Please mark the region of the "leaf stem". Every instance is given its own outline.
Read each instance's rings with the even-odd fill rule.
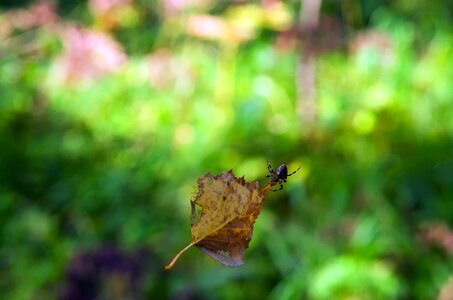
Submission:
[[[192,246],[196,244],[196,242],[192,242],[184,248],[179,252],[178,253],[166,267],[165,265],[165,269],[167,270],[171,269],[182,253],[183,253]]]
[[[275,184],[275,183],[271,181],[267,183],[263,188],[260,193],[262,196],[266,196],[265,195]]]

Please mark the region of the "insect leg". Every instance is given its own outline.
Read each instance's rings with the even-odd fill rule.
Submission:
[[[272,167],[268,161],[266,161],[268,170],[269,170],[269,173],[267,174],[274,174],[274,169],[273,171]]]
[[[271,190],[275,192],[276,192],[283,189],[283,186],[281,182],[279,182],[279,188],[275,189]]]
[[[302,167],[300,166],[297,168],[298,169],[293,172],[287,175],[288,176],[290,176],[294,174],[298,171],[300,171],[298,170]]]

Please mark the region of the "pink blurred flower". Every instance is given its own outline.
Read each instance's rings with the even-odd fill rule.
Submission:
[[[151,85],[157,89],[162,89],[171,88],[176,92],[182,94],[190,95],[193,91],[195,84],[195,74],[189,64],[181,59],[173,55],[171,51],[167,49],[161,49],[149,55],[148,62],[149,81]]]
[[[210,40],[223,40],[228,38],[230,34],[230,28],[228,23],[222,18],[208,15],[197,15],[193,16],[189,19],[187,29],[188,33],[199,38]]]
[[[171,71],[174,64],[174,59],[171,54],[171,52],[165,49],[163,49],[155,52],[149,56],[148,62],[149,68],[148,67],[150,84],[157,88],[164,88],[169,86],[172,80],[173,75]]]
[[[421,232],[421,236],[422,240],[429,244],[438,246],[446,252],[453,255],[453,231],[445,223],[441,222],[431,222],[425,226]]]
[[[25,30],[49,24],[55,22],[58,18],[55,8],[55,4],[51,1],[47,0],[40,0],[26,9],[13,10],[8,12],[2,16],[0,16],[0,37],[5,37],[9,35],[14,29]]]
[[[350,47],[353,53],[356,53],[365,49],[372,48],[384,53],[389,53],[392,49],[392,42],[388,34],[375,30],[367,30],[365,31],[361,31],[352,41],[351,39]]]
[[[355,55],[368,52],[371,50],[378,54],[379,65],[386,67],[392,66],[397,61],[394,46],[390,36],[386,33],[381,31],[373,30],[366,30],[359,33],[355,38],[350,40],[349,44],[351,52]]]
[[[61,37],[64,48],[64,52],[56,61],[56,68],[58,76],[63,82],[69,83],[81,81],[91,81],[103,75],[111,73],[119,69],[126,61],[127,57],[119,43],[107,34],[83,28],[77,27],[73,25],[68,25],[60,30]]]

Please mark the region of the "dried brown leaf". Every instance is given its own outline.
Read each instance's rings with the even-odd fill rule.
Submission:
[[[192,242],[178,253],[172,261],[165,268],[170,269],[182,253],[194,245],[224,265],[231,267],[243,265],[242,259],[252,237],[254,223],[261,210],[263,200],[268,188],[260,192],[258,182],[247,182],[242,178],[236,178],[232,171],[228,171],[214,177],[209,173],[198,179],[198,191],[191,203],[191,220]]]

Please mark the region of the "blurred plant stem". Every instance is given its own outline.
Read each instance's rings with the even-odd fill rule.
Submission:
[[[309,33],[303,35],[300,43],[300,49],[297,69],[296,80],[298,103],[297,112],[300,119],[301,128],[309,128],[314,123],[316,116],[316,53],[308,48],[311,46],[303,38],[305,37],[309,37],[310,33],[318,27],[319,23],[319,17],[321,5],[321,0],[301,0],[301,10],[299,24],[299,30],[303,33]]]

